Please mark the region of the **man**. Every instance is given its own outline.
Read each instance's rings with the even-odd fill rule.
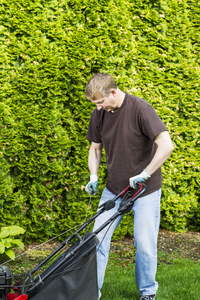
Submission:
[[[89,154],[88,162],[90,174],[90,181],[86,187],[86,191],[91,195],[95,195],[98,190],[98,172],[101,160],[102,146],[105,150],[108,173],[108,180],[105,188],[101,196],[100,205],[105,201],[113,198],[129,185],[133,188],[137,188],[137,182],[146,184],[147,189],[142,195],[134,204],[132,210],[134,214],[134,234],[136,250],[136,261],[135,270],[136,282],[141,296],[140,300],[150,299],[155,299],[158,284],[155,279],[157,264],[157,238],[159,229],[160,215],[160,203],[162,179],[161,167],[173,150],[173,145],[166,127],[149,103],[139,98],[125,93],[118,88],[112,76],[108,74],[100,73],[92,76],[86,87],[85,94],[88,99],[98,107],[92,113],[87,134],[87,138],[91,143]],[[97,253],[97,260],[99,295],[100,300],[102,286],[107,263],[112,235],[114,231],[119,224],[122,217],[119,217],[110,227],[103,230],[98,234],[99,241],[99,245]],[[121,199],[118,199],[114,208],[100,215],[96,220],[94,226],[94,230],[103,224],[118,209]]]

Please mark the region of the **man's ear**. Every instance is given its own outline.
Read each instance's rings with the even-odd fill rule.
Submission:
[[[117,90],[113,89],[109,92],[115,97],[116,95],[116,91]]]

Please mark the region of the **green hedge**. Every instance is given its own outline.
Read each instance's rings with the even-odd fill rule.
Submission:
[[[112,73],[121,89],[146,99],[153,105],[169,129],[175,146],[174,152],[163,168],[164,178],[161,213],[162,214],[161,227],[173,230],[199,230],[200,219],[199,194],[199,85],[200,72],[199,65],[199,6],[196,1],[174,0],[169,2],[141,0],[131,1],[57,0],[0,0],[0,60],[1,68],[0,113],[1,128],[0,141],[0,198],[1,226],[18,225],[26,229],[26,241],[43,240],[58,234],[83,222],[86,212],[89,198],[83,189],[89,179],[87,160],[89,145],[85,138],[90,115],[94,107],[84,97],[85,85],[92,74],[100,71]],[[132,217],[129,213],[115,235],[132,234]],[[104,155],[100,171],[100,193],[106,183],[107,174]],[[92,216],[96,209],[100,194],[93,198],[87,217]]]

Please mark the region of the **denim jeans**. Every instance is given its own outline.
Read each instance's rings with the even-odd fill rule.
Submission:
[[[132,210],[134,214],[134,237],[136,249],[136,253],[135,276],[140,295],[149,295],[156,294],[158,284],[155,279],[157,267],[157,242],[160,220],[160,205],[161,189],[148,195],[137,199],[134,204]],[[103,284],[104,276],[107,265],[112,235],[114,231],[122,220],[123,216],[119,216],[112,224],[108,226],[98,233],[99,244],[97,248],[97,268],[98,276],[99,300],[101,296],[101,289]],[[114,208],[101,214],[95,221],[93,232],[98,228],[116,212],[120,205],[121,199],[116,200],[116,204]],[[106,201],[115,197],[106,187],[102,194],[99,205]]]

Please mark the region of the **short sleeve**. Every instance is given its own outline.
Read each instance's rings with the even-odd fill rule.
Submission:
[[[159,134],[164,131],[168,131],[168,130],[163,122],[151,105],[149,105],[142,111],[141,115],[140,122],[143,134],[147,136],[151,139],[154,140],[155,137]]]
[[[99,122],[98,114],[97,109],[95,109],[92,114],[91,117],[89,124],[87,133],[86,138],[91,142],[100,143],[102,142],[101,138]]]

